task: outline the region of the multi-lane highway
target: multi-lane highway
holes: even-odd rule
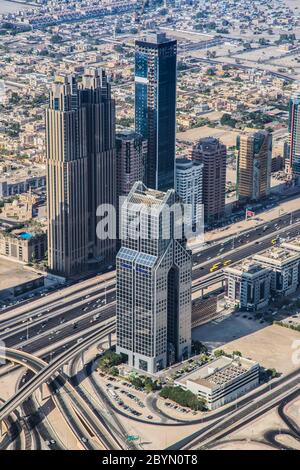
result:
[[[90,448],[95,448],[94,443],[87,438],[81,430],[78,431],[78,424],[74,418],[74,411],[70,411],[63,399],[73,400],[73,408],[76,408],[76,414],[84,421],[91,432],[103,445],[107,449],[122,449],[124,445],[110,431],[108,426],[103,421],[102,416],[93,408],[91,411],[86,401],[69,382],[61,377],[57,377],[56,373],[75,356],[81,351],[81,348],[87,348],[100,339],[111,333],[115,327],[114,321],[110,321],[107,325],[100,328],[98,332],[91,335],[81,343],[83,345],[76,345],[56,358],[50,365],[39,359],[31,356],[26,353],[8,349],[3,354],[5,357],[17,363],[22,364],[36,372],[36,375],[17,392],[12,399],[8,400],[0,409],[0,421],[2,420],[32,395],[34,391],[41,387],[42,383],[47,383],[52,391],[55,399],[59,397],[59,401],[58,405],[62,412],[67,415],[68,421],[77,435],[83,435],[83,441]],[[66,388],[66,394],[64,395],[58,393],[61,388]]]
[[[246,232],[229,237],[224,236],[224,241],[198,252],[193,254],[193,280],[199,280],[210,273],[210,269],[216,260],[219,261],[231,260],[231,262],[235,262],[252,255],[271,246],[271,241],[277,237],[282,238],[291,238],[300,234],[300,211],[295,211],[291,225],[291,215],[289,214],[282,216],[271,222],[261,225]]]
[[[61,367],[88,345],[100,340],[103,325],[106,321],[110,327],[110,332],[114,332],[113,319],[115,312],[115,273],[108,273],[65,288],[33,301],[2,313],[0,323],[0,340],[5,341],[5,345],[10,348],[14,347],[21,351],[37,355],[51,362],[31,379],[0,410],[0,419],[10,415],[21,404],[43,383],[48,382]],[[197,289],[220,280],[222,276],[221,270],[210,274],[210,268],[215,261],[221,262],[229,259],[234,262],[258,252],[270,246],[272,240],[277,236],[281,238],[290,238],[300,233],[300,224],[297,219],[300,215],[300,211],[296,211],[293,215],[293,222],[290,214],[284,215],[272,222],[237,235],[206,247],[193,255],[193,289]],[[66,403],[61,402],[60,406],[66,414]]]
[[[26,305],[27,313],[25,313],[22,306],[17,308],[14,315],[12,311],[1,315],[0,326],[0,339],[5,341],[7,347],[17,347],[29,352],[44,351],[44,354],[50,354],[55,348],[57,354],[66,349],[83,336],[97,329],[97,323],[115,314],[115,284],[114,273],[110,273],[110,277],[101,283],[101,276],[84,282],[61,291],[59,297],[55,293]],[[276,234],[282,238],[292,237],[298,235],[300,231],[300,222],[290,225],[286,225],[290,220],[290,216],[283,216],[279,220],[253,230],[204,249],[193,255],[193,291],[210,285],[222,279],[222,270],[210,274],[210,269],[214,262],[218,261],[222,262],[229,259],[234,262],[269,247]]]

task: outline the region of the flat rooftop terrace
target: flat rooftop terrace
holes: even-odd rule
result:
[[[275,246],[255,255],[254,259],[264,261],[273,261],[277,263],[282,264],[292,260],[295,259],[299,258],[300,256],[299,252],[296,252],[284,247],[280,246]]]
[[[185,384],[189,381],[206,387],[212,389],[214,389],[225,385],[229,382],[237,378],[248,371],[251,367],[255,366],[255,362],[242,358],[233,359],[225,356],[222,356],[203,366],[191,373],[187,374],[177,381],[177,383]]]

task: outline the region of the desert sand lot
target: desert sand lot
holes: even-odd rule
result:
[[[300,425],[300,398],[299,398],[290,403],[286,406],[285,410],[287,414],[291,419],[295,421],[296,425],[297,423],[299,427]]]
[[[230,146],[236,145],[236,141],[237,137],[240,133],[237,129],[236,131],[232,130],[216,128],[212,128],[207,126],[191,129],[184,132],[177,133],[177,141],[183,140],[188,141],[192,143],[202,138],[207,137],[212,137],[219,138],[225,145]]]
[[[216,321],[198,328],[193,333],[193,339],[197,339],[205,343],[210,349],[217,348],[221,348],[226,352],[231,353],[235,350],[240,351],[244,357],[250,358],[258,362],[265,368],[274,368],[280,373],[287,373],[299,367],[300,367],[300,355],[294,352],[300,349],[300,333],[290,329],[275,325],[265,326],[256,320],[250,320],[233,315],[224,319],[218,323]]]
[[[284,434],[288,429],[277,413],[277,410],[272,410],[236,432],[231,434],[228,438],[212,447],[215,450],[274,450],[272,443],[268,444],[266,433],[270,431],[278,431],[282,433],[276,436],[275,440],[279,444],[290,447],[294,449],[300,450],[300,443],[291,436]]]
[[[258,442],[247,441],[231,440],[233,441],[223,442],[210,449],[215,450],[243,450],[247,451],[252,450],[275,450],[272,448],[273,447],[266,444]]]
[[[10,288],[19,284],[31,281],[40,277],[35,271],[28,269],[21,264],[13,261],[4,257],[0,257],[0,290]]]

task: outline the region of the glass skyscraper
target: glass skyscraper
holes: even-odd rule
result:
[[[186,243],[183,234],[183,222],[169,209],[182,206],[174,190],[170,190],[166,193],[146,188],[142,182],[136,182],[121,208],[121,247],[116,258],[117,284],[117,352],[125,354],[131,367],[151,373],[155,373],[173,363],[185,359],[189,356],[191,347],[191,278],[192,272],[191,253],[186,248]]]
[[[177,41],[168,39],[164,33],[154,34],[148,34],[145,40],[137,40],[135,52],[135,125],[136,131],[148,140],[148,154],[146,168],[145,183],[150,188],[165,191],[174,187],[175,173],[175,150],[176,128],[176,93],[177,71]]]
[[[289,167],[290,173],[299,178],[300,176],[300,93],[297,93],[291,97],[290,104],[289,126],[290,138],[290,156]]]

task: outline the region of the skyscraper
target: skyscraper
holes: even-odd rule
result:
[[[115,105],[104,70],[86,70],[79,85],[75,76],[59,75],[55,80],[50,93],[49,105],[46,114],[47,154],[48,253],[50,270],[67,277],[86,269],[89,261],[102,262],[110,261],[115,253],[115,239],[99,240],[96,235],[97,216],[96,211],[101,204],[116,204],[115,123]]]
[[[117,199],[116,188],[116,157],[115,118],[115,101],[111,95],[111,86],[103,69],[93,68],[86,69],[81,81],[78,86],[79,90],[79,103],[85,114],[86,122],[86,139],[88,163],[88,208],[89,259],[97,261],[106,262],[111,261],[114,257],[116,253],[116,241],[112,238],[108,238],[104,240],[98,238],[96,232],[97,223],[100,219],[96,214],[97,208],[105,204],[116,206]]]
[[[133,185],[137,181],[143,181],[145,176],[145,167],[147,156],[147,140],[145,139],[139,134],[130,130],[125,130],[116,134],[116,149],[117,171],[117,191],[119,196],[123,195],[128,195]]]
[[[300,174],[300,114],[299,110],[300,100],[300,93],[295,93],[291,98],[290,103],[289,126],[290,139],[289,152],[289,172],[295,177],[299,180]]]
[[[165,191],[174,187],[175,169],[176,112],[177,53],[177,41],[168,39],[164,33],[150,34],[144,40],[137,40],[135,52],[135,130],[148,140],[148,152],[145,182],[149,188]]]
[[[192,216],[191,224],[193,228],[202,224],[203,208],[202,209],[203,201],[203,166],[200,162],[191,160],[187,158],[176,158],[176,191],[183,203],[191,206],[191,218]]]
[[[181,207],[178,197],[173,189],[166,193],[146,188],[142,182],[136,182],[122,207],[122,221],[121,225],[122,245],[116,259],[117,279],[117,351],[126,355],[130,366],[153,374],[171,363],[189,357],[191,345],[191,253],[186,249],[182,222],[178,222],[179,218],[173,215],[170,209],[176,203]]]
[[[259,131],[257,132],[248,132],[238,137],[237,142],[238,154],[237,177],[237,186],[238,198],[240,202],[256,201],[269,195],[270,188],[272,157],[272,135],[266,131]]]
[[[50,269],[57,273],[67,277],[85,268],[88,252],[88,233],[87,229],[88,215],[88,164],[86,138],[82,137],[86,134],[86,118],[79,105],[76,80],[74,76],[57,76],[52,87],[49,98],[49,106],[46,112],[47,150],[47,200],[48,222],[48,261]]]
[[[192,153],[192,159],[203,163],[203,193],[204,215],[205,222],[210,223],[221,218],[224,214],[225,204],[226,176],[226,159],[227,153],[226,146],[217,139],[212,137],[202,138],[193,148]]]

